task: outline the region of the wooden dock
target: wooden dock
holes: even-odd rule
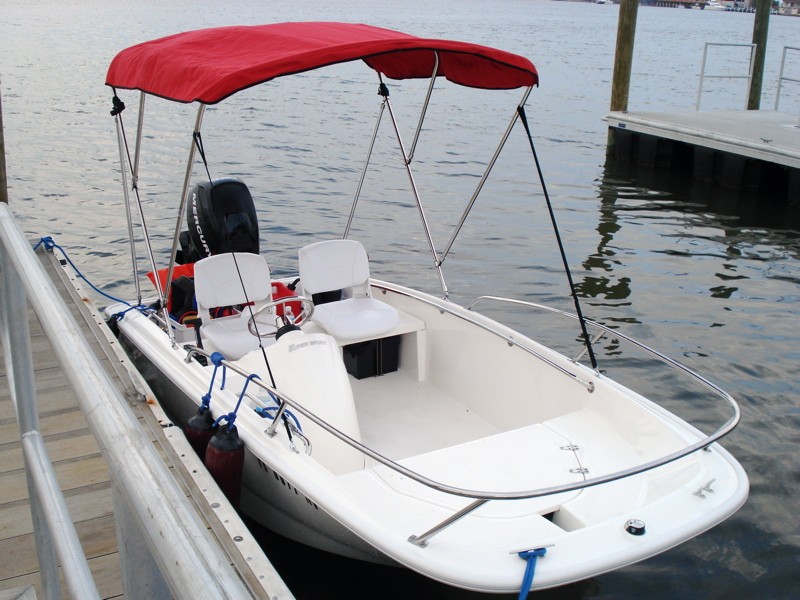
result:
[[[39,406],[41,431],[48,451],[99,591],[103,598],[122,598],[122,584],[120,579],[110,481],[107,466],[84,417],[35,315],[29,310],[29,323]],[[4,362],[0,367],[0,508],[0,590],[33,584],[41,597],[38,568],[19,431],[14,408],[9,392]],[[121,391],[127,393],[126,384],[111,367],[107,358],[103,362]],[[100,351],[100,343],[92,339],[92,347]],[[82,319],[76,307],[73,314],[80,323]],[[66,589],[62,586],[63,594],[68,597]],[[87,339],[92,335],[86,328]]]
[[[798,115],[764,110],[727,110],[722,111],[648,112],[610,112],[605,119],[616,135],[612,154],[618,158],[634,160],[642,164],[692,170],[695,178],[714,182],[726,187],[755,189],[796,202],[800,201],[800,122]]]
[[[110,479],[107,465],[35,315],[29,309],[29,323],[39,409],[41,433],[100,594],[102,598],[123,598]],[[173,428],[165,429],[134,387],[123,363],[116,355],[104,332],[96,325],[97,317],[72,286],[64,283],[66,275],[50,252],[39,254],[42,263],[82,329],[84,336],[123,395],[130,400],[135,414],[182,487],[231,559],[231,563],[256,597],[289,599],[291,595],[247,532],[237,531],[236,543],[232,542],[231,527],[242,527],[235,513],[222,524],[220,515],[209,508],[208,490],[200,490],[182,463],[187,460],[197,460],[194,455],[182,457],[171,438],[185,439]],[[32,584],[42,598],[19,431],[4,363],[0,364],[0,511],[0,591]],[[69,596],[61,578],[64,598]]]

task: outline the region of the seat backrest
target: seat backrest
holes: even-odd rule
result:
[[[342,289],[344,297],[369,297],[369,280],[370,274],[367,254],[362,244],[354,240],[339,239],[319,242],[306,246],[299,251],[299,272],[301,284],[306,294],[316,294]]]
[[[271,284],[268,264],[262,256],[250,253],[227,253],[207,257],[195,263],[194,275],[195,279],[195,294],[198,306],[198,313],[201,318],[209,319],[208,310],[212,308],[244,304],[249,301],[258,304],[271,300]]]

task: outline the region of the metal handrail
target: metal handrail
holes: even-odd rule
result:
[[[472,503],[423,534],[410,536],[409,541],[424,548],[427,540],[490,500],[511,500],[535,498],[580,490],[636,475],[673,462],[709,446],[728,434],[738,425],[741,415],[738,405],[732,397],[712,383],[671,359],[597,323],[587,320],[588,324],[601,328],[620,336],[695,377],[727,400],[733,409],[733,416],[713,433],[681,450],[637,466],[578,482],[531,490],[512,492],[497,492],[460,488],[435,481],[391,460],[369,448],[332,426],[296,401],[259,379],[251,379],[249,384],[259,386],[277,398],[280,408],[275,419],[289,406],[340,440],[381,464],[427,487],[444,493],[473,499]],[[483,328],[512,344],[529,351],[536,356],[541,356],[517,341],[479,322],[457,312],[445,301],[433,301],[413,295],[414,299],[419,300]],[[576,319],[576,315],[530,303],[485,295],[472,304],[488,299],[513,302],[547,310]],[[187,360],[191,360],[192,355],[212,356],[208,351],[187,344]],[[411,297],[411,295],[386,284],[372,281],[372,287]],[[243,377],[248,378],[251,373],[224,359],[221,363]]]
[[[232,569],[227,556],[210,538],[206,527],[192,510],[186,497],[164,464],[119,391],[88,345],[73,317],[37,259],[30,245],[16,226],[6,204],[0,206],[0,240],[6,259],[2,268],[16,273],[59,361],[109,465],[112,480],[137,519],[141,532],[163,577],[175,597],[215,600],[253,597]]]
[[[485,324],[457,312],[452,309],[453,305],[446,302],[434,301],[416,296],[412,296],[388,285],[384,283],[377,283],[373,281],[372,287],[406,296],[435,307],[439,310],[453,315],[487,331],[506,341],[509,345],[517,347],[541,360],[564,374],[586,388],[590,393],[593,392],[595,387],[593,382],[585,380],[526,345],[511,337]]]
[[[48,600],[58,600],[62,598],[58,574],[58,563],[62,565],[66,587],[74,598],[99,599],[99,594],[71,518],[41,436],[35,392],[35,381],[31,359],[31,345],[26,310],[26,296],[4,247],[0,244],[0,268],[2,275],[0,286],[0,329],[10,395],[17,417],[22,445],[37,555],[39,561],[43,595]]]
[[[399,473],[435,490],[457,496],[488,500],[513,500],[534,498],[578,490],[610,482],[644,472],[677,460],[712,444],[729,433],[738,424],[740,416],[738,406],[734,401],[735,413],[726,424],[714,433],[682,450],[638,466],[580,482],[516,492],[497,492],[474,490],[452,486],[435,481],[401,465],[367,447],[334,427],[287,395],[282,393],[260,379],[252,379],[249,384],[260,387],[277,398],[281,406],[286,405],[294,409],[331,434],[369,457]],[[191,345],[185,345],[188,360],[193,355],[200,355],[210,358],[212,353]],[[222,359],[221,364],[246,378],[252,374],[237,365]]]
[[[755,52],[757,45],[753,44],[720,43],[706,42],[704,48],[697,98],[695,111],[699,111],[704,79],[709,78],[732,79],[748,79],[745,101],[745,108],[747,108],[747,101],[752,83],[755,61]],[[750,47],[750,57],[748,75],[705,75],[707,53],[709,46],[746,47]]]
[[[651,354],[667,364],[682,371],[720,396],[730,404],[737,418],[736,423],[729,429],[732,430],[738,424],[739,408],[733,397],[716,385],[675,360],[615,330],[594,321],[586,319],[587,324],[599,329],[604,333],[609,333],[630,343]],[[467,308],[470,310],[479,303],[488,300],[527,306],[576,320],[580,319],[577,315],[558,309],[530,302],[494,296],[480,296]]]
[[[800,79],[789,78],[784,76],[785,63],[787,50],[791,50],[800,51],[800,47],[784,46],[783,50],[776,94],[775,109],[776,113],[778,110],[779,102],[781,94],[782,82],[786,81],[794,83],[800,83]]]

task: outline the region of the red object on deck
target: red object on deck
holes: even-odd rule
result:
[[[189,264],[175,265],[173,269],[172,278],[173,281],[182,276],[193,278],[194,276],[194,263]],[[158,275],[162,291],[166,291],[167,284],[168,268],[158,270]],[[172,312],[172,296],[171,292],[167,302],[167,307],[169,312]],[[156,286],[155,279],[153,272],[148,272],[147,275],[153,285]]]
[[[294,291],[289,289],[286,285],[280,282],[272,282],[272,293],[273,301],[283,298],[297,296],[297,295]],[[283,317],[285,311],[284,310],[286,306],[290,307],[295,318],[299,317],[302,309],[302,304],[298,301],[294,301],[284,304],[276,305],[276,314]]]

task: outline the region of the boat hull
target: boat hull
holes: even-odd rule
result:
[[[293,483],[291,476],[272,467],[246,447],[240,509],[257,523],[283,536],[308,546],[350,558],[381,564],[397,565],[397,563],[366,542],[329,515]],[[121,344],[158,399],[161,407],[174,425],[183,428],[185,424],[198,410],[199,402],[192,398],[164,372],[155,366],[153,361],[122,331],[118,337]]]
[[[435,491],[371,460],[356,472],[332,473],[285,438],[264,435],[269,423],[249,411],[236,421],[247,447],[241,509],[262,526],[309,546],[364,561],[405,566],[446,584],[482,592],[506,593],[518,591],[525,563],[510,551],[549,546],[547,558],[538,565],[533,590],[562,585],[641,561],[694,537],[736,512],[748,495],[747,478],[738,463],[718,444],[655,469],[606,484],[555,496],[491,502],[436,536],[424,547],[409,543],[410,535],[419,535],[470,503],[470,499]],[[513,482],[510,490],[533,489],[564,481],[561,474],[550,483],[547,468],[574,471],[567,481],[581,481],[583,466],[593,474],[610,472],[642,462],[663,445],[665,450],[703,438],[702,434],[660,408],[600,374],[551,354],[552,361],[571,366],[580,377],[553,388],[540,373],[511,383],[501,394],[506,397],[515,389],[543,387],[556,397],[575,396],[556,407],[538,409],[518,423],[510,423],[497,433],[443,447],[405,453],[398,462],[413,471],[469,489],[487,489]],[[448,304],[446,312],[436,298],[384,283],[372,291],[425,325],[424,331],[409,329],[402,340],[400,372],[356,382],[359,410],[385,412],[404,404],[410,408],[429,378],[445,386],[446,374],[461,366],[472,351],[482,351],[493,372],[505,365],[516,370],[542,362],[534,356],[523,355],[508,339],[544,352],[536,343],[475,312]],[[163,332],[145,316],[134,314],[120,324],[120,339],[172,420],[180,426],[195,412],[208,386],[210,370],[185,363],[185,353],[170,346]],[[384,407],[375,386],[404,380],[409,384],[399,399],[386,398]],[[647,533],[639,537],[625,531],[626,522],[633,518],[644,521]],[[397,435],[431,437],[422,430],[426,421],[415,420],[416,432],[401,426]],[[636,453],[622,448],[623,438],[646,437]],[[423,419],[431,420],[435,410],[431,404],[421,405]],[[432,356],[439,344],[452,348],[443,358]],[[592,381],[592,393],[578,383],[580,378]],[[231,404],[217,406],[215,415],[228,413]],[[611,443],[608,456],[592,452]],[[488,479],[475,478],[480,470],[489,471]],[[540,476],[525,474],[534,464]],[[434,429],[435,435],[446,436],[446,430]],[[467,393],[463,387],[452,395]],[[626,431],[634,425],[642,431]]]

